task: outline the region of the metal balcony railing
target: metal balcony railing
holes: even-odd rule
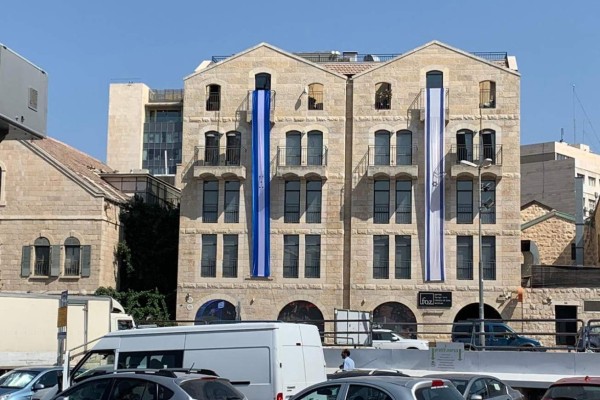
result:
[[[214,259],[203,259],[201,263],[201,276],[204,277],[216,277],[216,260]]]
[[[506,61],[507,57],[507,52],[472,52],[471,54],[489,61],[493,62]]]
[[[320,263],[309,263],[305,265],[305,277],[308,278],[320,278]]]
[[[323,92],[321,91],[310,91],[308,95],[308,109],[311,110],[323,110]]]
[[[464,204],[459,204],[461,203],[457,204],[457,223],[462,224],[472,224],[473,222],[473,205],[472,203]]]
[[[327,160],[328,150],[326,146],[320,147],[278,147],[277,152],[277,166],[327,166]]]
[[[398,279],[411,279],[411,261],[409,260],[399,260],[397,257],[396,261],[395,270],[395,278]]]
[[[385,224],[389,223],[389,205],[387,204],[385,205],[375,205],[374,208],[373,223],[380,224]]]
[[[502,165],[502,145],[485,145],[481,146],[475,145],[464,145],[459,144],[451,146],[450,154],[454,156],[457,164],[460,164],[461,159],[471,162],[478,163],[480,159],[484,159],[488,158],[492,160],[492,165]]]
[[[206,111],[219,111],[220,109],[220,100],[221,98],[220,93],[212,93],[207,96],[206,103]]]
[[[299,264],[297,260],[292,261],[288,260],[288,261],[284,262],[283,269],[283,277],[286,278],[298,278],[299,275],[298,270],[299,270],[298,266]]]
[[[67,276],[79,276],[80,272],[80,264],[79,260],[75,260],[67,259],[65,262],[64,271],[64,275]]]
[[[246,150],[244,147],[222,147],[210,146],[206,147],[202,146],[197,146],[195,149],[195,166],[239,166],[245,164]]]
[[[299,223],[300,217],[300,206],[295,204],[285,204],[284,209],[284,223]]]
[[[204,204],[203,206],[202,221],[205,223],[216,223],[218,220],[218,205],[216,204]]]
[[[184,89],[164,89],[162,90],[150,90],[149,95],[149,103],[156,102],[182,102],[184,97]]]
[[[374,261],[373,270],[373,278],[376,279],[389,279],[389,261]]]
[[[473,278],[473,262],[474,261],[471,260],[467,261],[457,262],[457,264],[456,269],[457,267],[456,274],[457,280],[472,280]]]
[[[412,223],[412,213],[411,206],[397,206],[396,209],[396,223],[399,224],[408,224]]]
[[[483,279],[486,280],[496,280],[496,262],[494,261],[484,261],[482,262],[483,274]]]
[[[368,153],[368,166],[394,166],[417,165],[417,146],[414,145],[410,146],[369,146]]]
[[[236,259],[229,259],[228,261],[223,263],[223,277],[228,277],[233,278],[237,277],[238,273],[238,260]]]
[[[49,261],[50,260],[46,259],[35,260],[35,275],[38,276],[49,276],[50,269],[49,265]]]

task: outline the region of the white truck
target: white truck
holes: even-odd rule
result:
[[[304,388],[327,379],[324,354],[318,329],[313,325],[278,322],[241,322],[237,323],[149,328],[109,333],[96,343],[72,370],[65,364],[62,373],[70,379],[63,379],[63,388],[92,376],[120,369],[138,368],[143,369],[184,368],[189,369],[208,369],[229,380],[251,400],[283,400],[292,396]]]
[[[8,370],[18,367],[33,365],[55,365],[58,359],[58,314],[60,295],[0,292],[0,313],[2,317],[0,328],[0,370]],[[68,349],[86,345],[112,331],[135,328],[134,319],[124,312],[123,307],[115,300],[106,296],[83,296],[69,295],[67,310],[66,345]]]

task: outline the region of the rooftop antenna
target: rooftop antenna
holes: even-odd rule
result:
[[[572,87],[572,109],[573,117],[573,128],[574,142],[572,143],[576,144],[577,143],[576,136],[576,127],[575,108],[575,84],[573,84]]]

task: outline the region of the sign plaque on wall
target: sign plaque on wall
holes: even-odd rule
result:
[[[418,292],[418,307],[439,308],[450,308],[452,305],[452,292]]]

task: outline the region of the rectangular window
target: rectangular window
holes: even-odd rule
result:
[[[389,195],[390,185],[389,180],[376,180],[374,183],[374,199],[373,222],[376,224],[385,224],[389,223],[389,205],[390,207]]]
[[[457,280],[473,280],[473,236],[457,236],[457,258],[456,256],[457,270],[456,272],[457,276]]]
[[[496,238],[493,236],[482,236],[482,256],[483,279],[486,280],[496,280]]]
[[[322,193],[322,181],[318,180],[314,181],[306,181],[306,223],[321,223],[321,215]]]
[[[496,83],[493,81],[483,81],[479,83],[480,91],[480,108],[496,108]]]
[[[35,246],[35,276],[49,276],[50,272],[50,246]]]
[[[594,212],[595,208],[595,204],[596,204],[594,199],[588,199],[588,214],[590,215]]]
[[[482,224],[496,224],[496,196],[495,194],[496,184],[495,180],[482,180],[481,197],[481,212]]]
[[[389,279],[389,237],[386,235],[374,235],[373,238],[373,279]]]
[[[595,187],[596,185],[596,178],[589,176],[588,179],[588,185],[591,187]]]
[[[470,180],[457,180],[457,223],[462,224],[473,224],[473,182]]]
[[[299,235],[284,235],[284,248],[283,271],[283,278],[298,278],[299,252]]]
[[[202,244],[201,267],[201,277],[216,277],[216,247],[217,235],[213,234],[202,234]]]
[[[218,193],[219,195],[218,181],[205,181],[203,187],[203,210],[202,219],[204,223],[213,223],[217,222],[218,218]]]
[[[238,235],[223,235],[223,277],[232,277],[234,278],[238,276]]]
[[[395,279],[411,279],[411,237],[407,235],[397,235],[395,238]]]
[[[239,223],[239,213],[240,191],[240,181],[225,181],[224,210],[225,223]]]
[[[300,181],[293,180],[295,181],[285,181],[284,213],[284,223],[299,223],[300,215]]]
[[[65,263],[64,276],[79,276],[80,272],[80,246],[65,246]]]
[[[321,235],[305,235],[305,278],[320,278],[320,270],[321,248]]]
[[[396,183],[396,223],[401,224],[410,224],[412,221],[412,180],[397,180]]]

